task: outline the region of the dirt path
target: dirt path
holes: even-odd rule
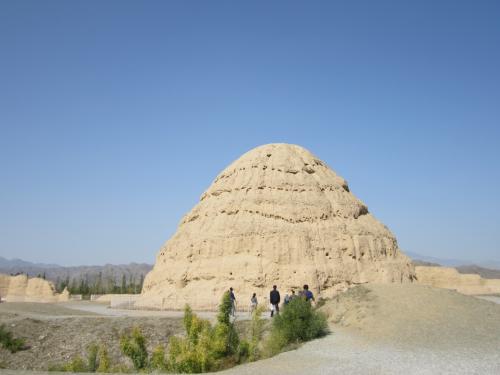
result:
[[[152,317],[175,318],[183,318],[183,310],[164,310],[160,311],[148,310],[114,309],[109,308],[107,303],[101,303],[80,301],[78,302],[72,302],[61,304],[60,305],[66,308],[79,311],[80,313],[85,312],[94,314],[98,314],[102,316],[121,317],[125,316],[130,317]],[[212,312],[202,311],[196,313],[199,317],[213,321],[216,318],[217,312]],[[248,312],[236,312],[236,317],[237,321],[248,320],[252,317]]]
[[[237,367],[222,373],[225,374],[245,375],[264,374],[270,375],[293,374],[305,374],[309,375],[322,374],[413,374],[417,375],[454,374],[467,374],[496,375],[500,373],[500,353],[486,353],[465,348],[439,351],[423,348],[404,349],[390,345],[370,342],[350,331],[343,329],[337,329],[334,333],[322,339],[307,343],[297,350],[284,353],[270,359]]]

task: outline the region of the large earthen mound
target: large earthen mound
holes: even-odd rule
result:
[[[330,296],[353,284],[369,282],[410,282],[414,277],[414,271],[409,259],[399,251],[396,239],[388,229],[371,215],[366,206],[350,192],[346,181],[310,152],[299,146],[286,144],[268,144],[249,151],[224,170],[201,197],[200,201],[182,220],[176,233],[159,251],[154,269],[146,276],[141,298],[135,306],[162,308],[182,308],[186,302],[196,309],[214,309],[222,293],[232,286],[245,305],[255,291],[262,302],[271,287],[275,283],[283,291],[297,289],[306,283],[323,296]]]

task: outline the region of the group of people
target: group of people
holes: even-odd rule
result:
[[[294,290],[291,290],[291,294],[286,294],[284,300],[284,306],[291,302],[295,298],[300,297],[310,302],[315,300],[313,293],[309,290],[309,286],[305,284],[302,291],[297,295]],[[273,317],[275,313],[279,315],[279,308],[281,300],[281,297],[276,285],[273,285],[273,288],[270,292],[269,298],[270,304],[270,316]],[[229,294],[231,302],[231,314],[235,317],[236,307],[236,300],[232,286],[229,290]],[[252,294],[250,308],[251,314],[257,308],[258,304],[256,293]]]

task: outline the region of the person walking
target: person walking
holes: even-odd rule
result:
[[[297,297],[295,293],[295,290],[292,289],[291,291],[291,295],[287,295],[285,298],[284,302],[286,306],[290,302]]]
[[[252,297],[251,298],[251,313],[252,315],[255,310],[256,310],[258,303],[256,295],[256,293],[253,293]]]
[[[231,314],[234,318],[236,309],[235,303],[236,305],[236,299],[234,294],[233,289],[234,288],[230,287],[229,292],[231,303]]]
[[[273,317],[275,310],[278,315],[279,313],[279,311],[280,295],[276,285],[275,286],[274,284],[273,289],[270,293],[270,302],[272,307],[271,310],[271,317]]]
[[[314,301],[315,301],[315,299],[313,293],[309,290],[309,286],[306,284],[303,286],[303,290],[302,294],[306,301],[310,302],[311,300]]]

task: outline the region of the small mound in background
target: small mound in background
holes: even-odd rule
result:
[[[466,348],[473,350],[497,350],[500,346],[500,305],[473,297],[462,295],[453,291],[412,284],[366,284],[352,288],[328,302],[320,309],[327,314],[330,323],[337,326],[342,326],[355,331],[369,339],[389,342],[396,345],[408,347],[422,346],[428,348],[443,349],[455,347]]]

